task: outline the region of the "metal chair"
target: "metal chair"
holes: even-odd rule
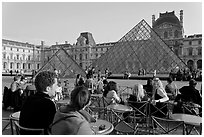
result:
[[[2,117],[2,133],[6,130],[7,130],[10,125],[10,119],[11,118],[7,117],[8,118]],[[6,122],[5,126],[3,128],[3,122]]]
[[[138,124],[138,134],[149,134],[149,132],[147,131],[149,127],[150,124],[149,119],[149,115],[148,110],[149,102],[147,101],[135,102],[137,101],[128,101],[128,103],[135,111],[135,116],[134,118]]]
[[[45,130],[43,129],[32,128],[28,128],[18,125],[20,124],[16,121],[14,121],[14,125],[16,130],[16,134],[19,135],[27,135],[25,134],[30,135],[44,135],[45,134]]]
[[[151,116],[153,128],[153,134],[159,134],[157,135],[166,134],[178,135],[180,134],[185,135],[185,126],[184,121],[178,121],[165,118],[161,118],[153,116]]]
[[[113,129],[117,132],[115,133],[118,134],[133,135],[137,133],[138,125],[136,122],[135,118],[134,120],[135,115],[135,111],[134,110],[126,112],[125,113],[127,114],[129,114],[124,117],[123,113],[114,111],[113,109],[112,111],[114,120],[113,124],[115,128]],[[133,119],[131,118],[132,116],[133,118]]]

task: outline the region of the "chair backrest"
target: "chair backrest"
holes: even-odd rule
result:
[[[45,129],[30,128],[27,128],[19,125],[18,121],[14,121],[14,125],[16,130],[16,134],[19,135],[27,135],[25,134],[30,135],[44,135],[45,133]]]
[[[169,134],[176,135],[180,134],[184,135],[185,134],[184,121],[178,121],[164,118],[154,117],[156,116],[151,116],[152,119],[153,131],[154,134]]]
[[[150,102],[144,101],[139,102],[133,101],[128,101],[128,103],[135,111],[135,115],[138,116],[147,117],[148,115],[148,109],[147,111],[148,107],[148,103]]]
[[[166,117],[167,119],[168,115],[168,108],[167,110],[168,106],[168,102],[164,102],[160,103],[155,104],[157,105],[150,104],[150,114],[151,116],[162,117]]]

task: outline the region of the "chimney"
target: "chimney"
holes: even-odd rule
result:
[[[68,44],[68,41],[65,41],[65,44]]]
[[[56,45],[58,45],[58,42],[56,42]]]
[[[183,28],[183,10],[180,10],[180,24]]]
[[[155,22],[155,15],[152,15],[152,28]]]
[[[45,42],[43,41],[41,41],[41,46],[44,46],[45,44]]]

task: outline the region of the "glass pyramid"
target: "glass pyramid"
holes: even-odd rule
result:
[[[147,73],[150,73],[157,69],[157,73],[168,73],[173,69],[177,67],[182,68],[187,67],[185,63],[172,51],[168,45],[166,45],[164,41],[160,38],[158,34],[154,32],[144,19],[142,20],[132,29],[126,34],[117,42],[105,53],[91,64],[91,65],[97,69],[95,70],[100,69],[103,73],[107,67],[113,74],[121,74],[127,71],[133,74],[137,74],[140,68],[145,69]]]
[[[41,72],[42,71],[49,70],[54,72],[54,69],[58,70],[59,73],[60,71],[59,77],[61,78],[65,78],[76,77],[77,74],[81,74],[84,78],[86,76],[85,72],[72,58],[66,51],[66,50],[62,48],[64,47],[60,47],[60,49],[54,53],[48,62],[43,66],[41,68],[37,73]]]

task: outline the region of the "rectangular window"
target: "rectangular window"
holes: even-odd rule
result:
[[[192,41],[189,41],[189,45],[192,45]]]
[[[19,60],[19,55],[17,55],[17,60]]]
[[[198,55],[202,55],[202,48],[198,48]]]
[[[188,51],[188,52],[190,56],[193,55],[193,48],[189,48]]]
[[[200,46],[202,44],[201,40],[199,40],[198,43]]]

